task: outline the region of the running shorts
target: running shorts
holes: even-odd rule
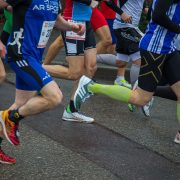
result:
[[[107,22],[105,18],[101,12],[100,12],[98,8],[93,8],[92,15],[90,21],[92,27],[94,32],[96,32],[97,29],[103,27],[104,26],[108,26]]]
[[[20,90],[35,91],[39,91],[47,84],[52,81],[52,77],[48,74],[42,66],[40,62],[38,62],[35,58],[31,57],[26,58],[28,59],[20,60],[13,60],[9,61],[9,64],[16,74],[16,88]]]
[[[7,45],[8,40],[10,35],[8,32],[4,31],[2,31],[0,38],[3,44],[6,45]]]
[[[65,47],[66,55],[67,56],[84,56],[84,51],[88,49],[91,49],[96,47],[96,43],[94,35],[94,33],[91,27],[90,22],[72,21],[75,23],[84,23],[86,26],[86,31],[84,35],[82,36],[80,36],[75,33],[71,31],[66,31],[62,32],[62,35]]]
[[[176,51],[170,54],[157,54],[141,49],[140,48],[141,60],[141,67],[139,76],[138,81],[138,85],[140,88],[149,92],[155,92],[157,86],[162,79],[162,77],[166,79],[168,84],[171,86],[179,81],[180,81],[180,54]]]
[[[123,28],[115,29],[115,34],[117,39],[116,48],[117,53],[122,54],[130,55],[135,53],[139,51],[139,43],[142,36],[142,34],[134,28],[128,27],[127,28]]]

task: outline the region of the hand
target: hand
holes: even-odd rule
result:
[[[12,6],[8,5],[6,9],[10,12],[14,11],[13,10]]]
[[[91,5],[89,5],[93,8],[97,7],[99,3],[98,1],[92,0]]]
[[[85,28],[86,30],[85,25],[81,24],[72,24],[72,31],[77,33],[77,34],[81,36],[85,33]]]
[[[132,17],[131,16],[124,12],[123,14],[122,12],[121,19],[126,23],[132,23]]]
[[[6,48],[2,42],[0,40],[0,56],[1,58],[5,58],[6,52]]]
[[[145,9],[144,7],[144,13],[147,14],[149,10],[150,9],[146,7]]]

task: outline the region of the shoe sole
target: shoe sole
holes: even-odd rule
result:
[[[66,118],[62,118],[63,121],[76,122],[85,123],[89,123],[89,124],[94,122],[96,120],[91,121],[87,122],[89,121],[85,121],[77,119],[72,119]]]
[[[0,122],[2,126],[3,132],[7,140],[13,145],[15,145],[13,143],[9,138],[7,134],[7,133],[6,129],[5,124],[2,118],[2,112],[4,111],[0,111]]]
[[[176,139],[174,139],[174,141],[176,144],[180,144],[180,141]]]
[[[8,162],[2,161],[0,160],[0,163],[5,164],[12,165],[17,163],[15,163]]]

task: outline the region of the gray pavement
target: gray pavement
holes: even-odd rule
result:
[[[85,103],[82,107],[83,112],[95,118],[96,122],[93,124],[86,124],[65,122],[61,120],[62,113],[64,108],[68,102],[72,85],[71,81],[56,79],[64,95],[63,103],[55,109],[39,115],[28,118],[21,123],[20,132],[21,130],[21,146],[16,148],[4,141],[4,150],[17,158],[17,164],[13,166],[4,165],[0,165],[0,179],[14,179],[56,179],[69,180],[73,179],[80,180],[102,180],[117,180],[115,179],[140,180],[180,180],[180,155],[179,150],[180,146],[173,143],[174,136],[177,130],[178,124],[176,120],[175,102],[156,97],[151,113],[151,118],[145,118],[138,110],[134,113],[129,112],[126,105],[102,96],[94,96]],[[14,74],[8,71],[7,82],[0,89],[0,95],[1,99],[0,108],[3,109],[9,106],[14,101]],[[99,65],[99,70],[96,76],[98,81],[108,84],[112,84],[113,77],[115,74],[115,68]],[[64,50],[56,58],[55,63],[61,62],[65,64],[64,57]],[[52,35],[51,42],[57,35],[56,30]]]

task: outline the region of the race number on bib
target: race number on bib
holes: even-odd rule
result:
[[[55,21],[44,21],[43,23],[41,32],[39,41],[38,45],[38,48],[45,48],[50,36],[54,26],[55,25]]]
[[[82,40],[85,40],[85,34],[87,33],[85,33],[81,36],[76,33],[72,31],[66,31],[66,39]],[[83,24],[85,27],[85,22],[84,21],[80,21],[68,20],[68,22],[76,24]]]

